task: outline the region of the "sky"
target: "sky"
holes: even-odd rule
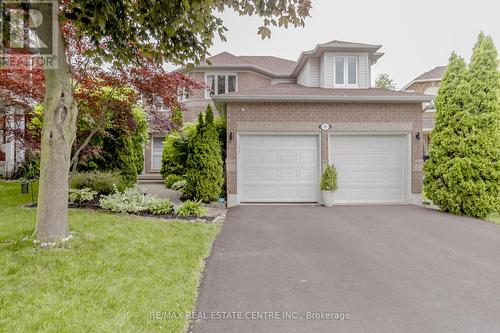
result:
[[[380,73],[388,73],[395,81],[399,89],[418,75],[439,65],[446,65],[452,50],[469,61],[474,44],[481,30],[492,37],[496,45],[500,48],[500,0],[421,0],[413,1],[391,0],[350,0],[345,1],[333,0],[312,0],[313,8],[304,28],[273,28],[270,40],[263,40],[257,34],[257,29],[262,20],[257,17],[241,17],[227,10],[219,15],[229,30],[226,34],[227,42],[223,42],[217,38],[209,51],[213,55],[225,51],[238,55],[271,55],[296,61],[302,51],[312,49],[316,44],[335,40],[339,40],[384,45],[381,49],[385,54],[372,68],[372,80]]]

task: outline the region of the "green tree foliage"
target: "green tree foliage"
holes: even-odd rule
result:
[[[145,55],[180,65],[193,60],[197,63],[205,57],[216,35],[224,41],[226,29],[219,14],[227,9],[243,16],[261,16],[263,21],[257,32],[263,38],[269,38],[271,34],[269,27],[303,26],[311,8],[311,0],[277,0],[268,1],[258,0],[242,1],[224,0],[206,1],[194,0],[172,1],[141,1],[125,0],[121,1],[109,0],[102,0],[98,2],[91,0],[67,0],[62,17],[75,25],[80,37],[89,37],[94,47],[92,51],[102,61],[130,62],[140,60]]]
[[[334,165],[326,165],[323,171],[323,173],[321,177],[320,188],[323,191],[335,191],[337,188],[337,174]]]
[[[218,199],[221,192],[221,188],[224,182],[222,154],[219,138],[219,132],[215,123],[213,113],[209,104],[204,115],[199,115],[196,134],[189,140],[189,145],[190,153],[188,157],[186,177],[187,182],[186,193],[197,200],[208,202]]]
[[[187,167],[187,161],[189,153],[189,139],[196,134],[196,125],[193,123],[187,123],[181,130],[168,133],[163,144],[162,163],[160,172],[163,179],[167,180],[168,176],[173,175],[184,177]]]
[[[375,86],[376,88],[392,90],[396,90],[396,84],[392,78],[386,73],[382,73],[376,78],[375,82]]]
[[[130,186],[136,183],[138,174],[142,172],[144,161],[143,152],[143,148],[148,136],[147,130],[148,130],[145,112],[140,108],[134,108],[133,113],[133,120],[135,124],[130,131],[126,131],[119,127],[108,130],[107,135],[103,137],[103,150],[93,161],[99,170],[108,171],[118,171],[121,175],[126,185]]]
[[[424,190],[427,196],[444,211],[456,214],[484,218],[499,206],[500,166],[500,107],[499,102],[500,80],[497,68],[497,53],[491,38],[480,34],[468,70],[463,59],[453,53],[436,99],[436,125],[431,135],[430,158],[424,165]]]
[[[172,111],[170,117],[171,123],[174,130],[178,130],[182,128],[183,124],[183,115],[182,111],[179,106],[174,106],[172,109]]]

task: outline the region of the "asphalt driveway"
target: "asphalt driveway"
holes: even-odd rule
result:
[[[222,231],[215,243],[202,283],[196,312],[190,330],[204,333],[247,332],[500,332],[500,226],[478,220],[453,216],[416,206],[343,206],[328,208],[313,206],[284,206],[240,206],[230,210]]]

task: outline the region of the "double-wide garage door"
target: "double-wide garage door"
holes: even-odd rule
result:
[[[239,140],[238,175],[238,193],[240,202],[319,202],[320,154],[319,156],[319,135],[260,135],[240,135]],[[338,176],[338,189],[335,194],[336,202],[340,204],[363,203],[394,203],[407,202],[408,141],[405,135],[342,135],[330,135],[329,146],[330,162],[334,163]]]

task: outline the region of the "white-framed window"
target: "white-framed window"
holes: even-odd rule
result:
[[[180,88],[178,91],[178,95],[177,100],[180,102],[185,102],[189,100],[189,91],[185,88]]]
[[[334,59],[334,87],[358,87],[358,57],[354,56],[336,56]]]
[[[209,98],[212,96],[237,91],[237,74],[213,73],[205,74],[205,81],[208,87],[205,93],[205,98]]]

